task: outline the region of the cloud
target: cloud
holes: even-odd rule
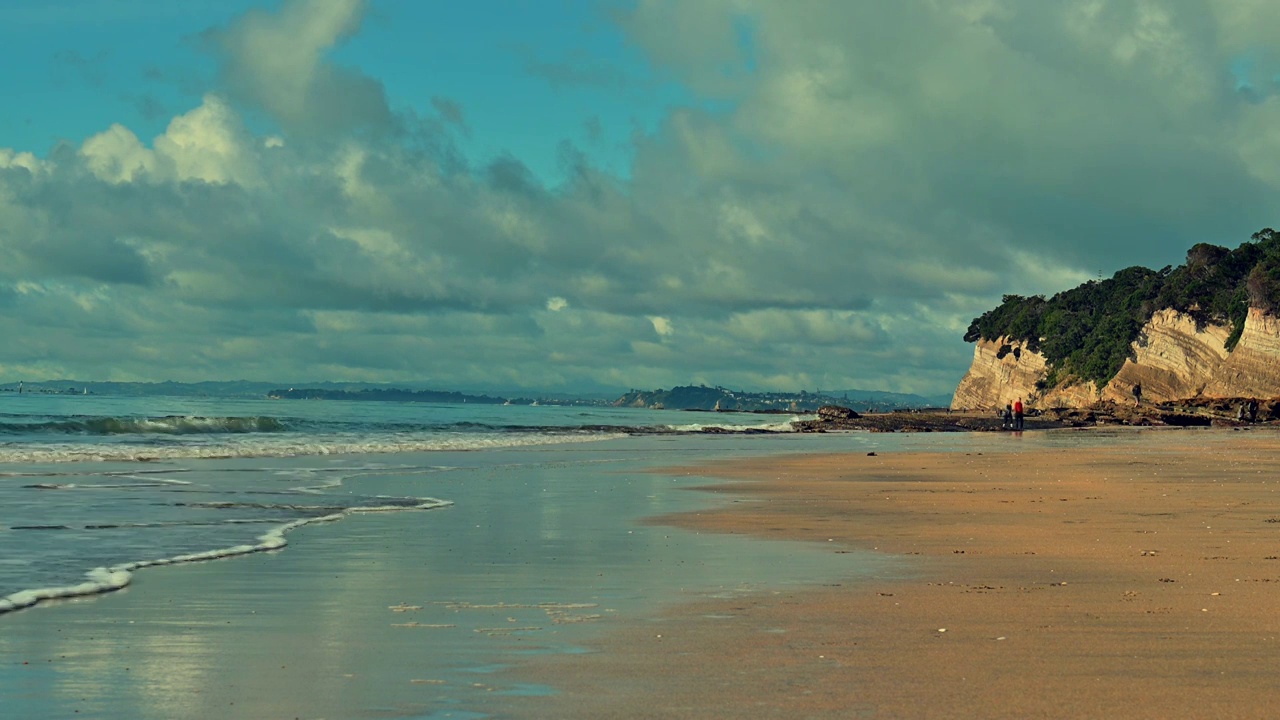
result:
[[[465,133],[469,133],[462,106],[457,102],[448,98],[434,95],[431,99],[431,105],[444,121],[459,128]]]
[[[152,148],[148,148],[128,129],[118,124],[86,140],[79,151],[86,165],[99,178],[115,184],[146,180],[154,182],[196,180],[208,183],[233,183],[249,185],[259,181],[256,162],[250,157],[252,141],[239,118],[223,100],[215,95],[207,95],[200,106],[171,120],[164,134],[154,139]]]
[[[327,0],[323,2],[287,0],[277,13],[253,9],[224,28],[207,31],[204,39],[221,62],[222,81],[235,100],[267,113],[286,131],[321,136],[358,130],[391,131],[394,122],[381,83],[355,70],[325,62],[326,54],[358,32],[367,6],[364,0]]]
[[[820,1],[784,5],[766,0],[639,0],[616,18],[632,46],[691,97],[650,130],[633,134],[633,162],[625,178],[600,170],[589,149],[563,144],[564,182],[548,186],[513,150],[478,162],[457,146],[469,120],[458,101],[427,94],[429,108],[392,107],[380,82],[360,69],[335,65],[331,53],[358,32],[367,7],[359,1],[296,2],[249,13],[203,36],[219,64],[218,80],[153,138],[105,120],[101,132],[38,157],[17,147],[0,152],[0,334],[15,339],[0,356],[0,368],[122,379],[234,377],[435,380],[443,384],[498,387],[657,387],[689,382],[756,388],[868,387],[932,393],[951,390],[972,353],[960,338],[969,321],[1009,292],[1049,294],[1126,265],[1175,263],[1195,241],[1235,244],[1273,220],[1280,175],[1280,95],[1241,98],[1229,68],[1280,28],[1280,14],[1264,2],[1243,13],[1235,2],[1116,0],[1081,3]],[[599,138],[603,115],[582,118]]]

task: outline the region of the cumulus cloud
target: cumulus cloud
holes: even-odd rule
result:
[[[222,79],[231,94],[246,105],[266,112],[286,130],[308,134],[327,134],[358,130],[390,130],[393,118],[381,83],[354,69],[341,67],[326,61],[328,52],[358,32],[366,9],[365,0],[289,0],[277,14],[261,10],[250,11],[225,28],[208,31],[204,37],[222,64]]]
[[[276,12],[253,11],[203,35],[219,66],[218,82],[153,138],[106,119],[101,132],[39,158],[20,147],[0,151],[0,334],[15,339],[0,356],[1,372],[129,379],[232,377],[415,380],[489,387],[641,387],[693,382],[756,388],[871,387],[937,393],[953,388],[972,351],[959,339],[968,321],[1008,292],[1051,293],[1130,264],[1165,265],[1200,240],[1233,245],[1268,224],[1280,181],[1280,95],[1241,96],[1229,68],[1280,29],[1280,10],[1225,0],[1029,3],[1000,0],[929,2],[718,0],[638,0],[616,19],[634,47],[694,97],[650,132],[634,134],[633,163],[625,179],[599,169],[588,151],[564,145],[565,182],[550,187],[512,153],[476,163],[455,144],[452,133],[468,130],[461,105],[438,95],[394,111],[379,80],[330,56],[362,26],[365,2],[290,0]]]

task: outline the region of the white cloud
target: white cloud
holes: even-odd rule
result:
[[[130,182],[135,179],[155,172],[157,163],[155,153],[143,145],[132,131],[118,124],[113,124],[109,129],[89,138],[83,143],[80,152],[86,159],[89,168],[98,178],[115,183]]]
[[[116,184],[147,180],[154,182],[193,180],[212,183],[255,184],[259,181],[256,164],[247,146],[250,140],[239,118],[221,98],[211,94],[205,96],[201,105],[171,121],[165,133],[155,138],[152,149],[145,146],[132,131],[118,124],[86,140],[79,149],[88,167],[98,178]]]

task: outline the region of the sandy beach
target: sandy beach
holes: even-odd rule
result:
[[[698,530],[824,543],[834,553],[870,549],[908,560],[904,575],[686,604],[612,630],[586,655],[541,658],[518,669],[521,676],[557,686],[560,695],[525,699],[512,717],[1067,718],[1098,717],[1165,718],[1269,717],[1280,700],[1280,684],[1271,672],[1280,659],[1280,439],[1271,431],[1168,430],[1135,432],[1113,444],[1018,451],[845,453],[750,459],[675,471],[723,479],[704,489],[727,499],[719,509],[653,518],[650,522]]]

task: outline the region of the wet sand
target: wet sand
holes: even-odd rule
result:
[[[521,676],[562,689],[556,696],[524,699],[512,717],[653,718],[769,717],[824,718],[1244,718],[1273,716],[1280,695],[1280,530],[1280,437],[1270,431],[1147,431],[1105,448],[1041,448],[1020,452],[834,454],[742,460],[684,471],[725,480],[706,489],[727,499],[721,509],[656,517],[652,522],[692,529],[823,543],[833,553],[870,548],[911,561],[903,577],[854,580],[806,589],[787,589],[681,606],[613,630],[587,655],[541,659],[517,670]]]

